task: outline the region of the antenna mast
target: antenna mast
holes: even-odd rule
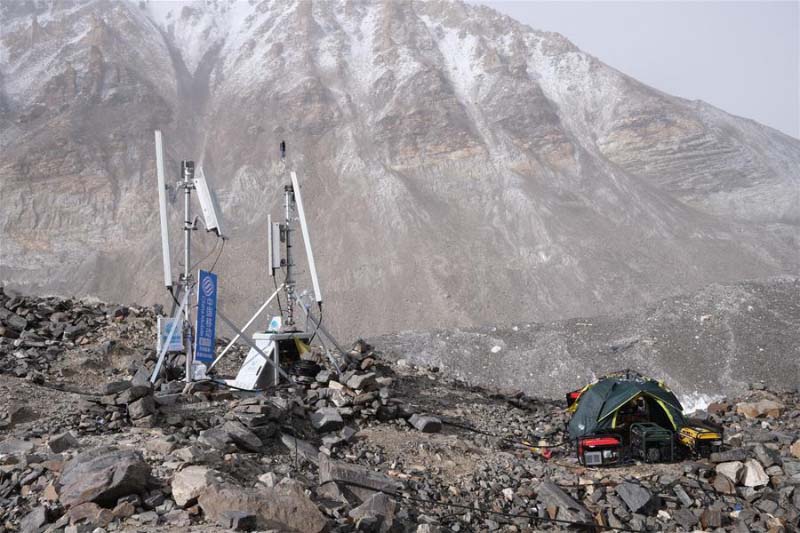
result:
[[[181,278],[182,285],[185,291],[190,291],[191,287],[190,282],[192,277],[190,269],[191,265],[190,261],[191,257],[190,251],[191,247],[191,232],[195,229],[191,216],[191,191],[195,188],[194,181],[194,162],[185,160],[181,162],[181,167],[183,180],[179,184],[184,190],[184,197],[185,201],[184,210],[185,215],[184,220],[184,272]],[[192,305],[186,305],[184,308],[184,341],[186,360],[186,370],[185,379],[187,383],[192,381],[193,341],[191,315]]]

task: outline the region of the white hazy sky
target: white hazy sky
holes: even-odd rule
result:
[[[473,0],[491,7],[537,29],[559,32],[585,51],[623,72],[662,91],[689,99],[700,99],[733,114],[753,119],[800,139],[800,0],[772,1],[605,1]]]

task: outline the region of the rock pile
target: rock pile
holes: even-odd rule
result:
[[[114,348],[116,341],[108,337],[106,329],[116,324],[116,337],[144,337],[152,334],[152,311],[135,306],[117,306],[51,297],[41,298],[20,295],[4,287],[0,292],[0,372],[5,373],[43,383],[46,375],[59,375],[59,360],[69,351],[79,351],[84,365],[105,358]],[[142,316],[143,320],[127,320]],[[146,344],[151,348],[152,340]]]
[[[54,383],[81,354],[61,335],[46,342],[63,347],[62,366],[43,365],[19,375],[11,347],[32,327],[43,330],[39,303],[72,314],[69,320],[83,320],[92,306],[4,295],[3,307],[29,322],[9,321],[21,328],[18,338],[3,337],[3,365],[13,356],[13,371],[0,375],[0,394],[18,401],[6,410],[6,426],[0,438],[0,528],[9,531],[94,531],[152,531],[164,527],[182,530],[198,524],[210,530],[387,531],[517,531],[565,529],[576,523],[640,531],[793,531],[800,520],[800,398],[796,392],[775,393],[756,386],[746,397],[720,401],[693,415],[725,426],[725,448],[709,458],[654,465],[633,463],[610,469],[591,469],[578,465],[562,431],[567,418],[560,404],[505,391],[489,391],[456,382],[438,369],[388,362],[363,341],[355,344],[338,375],[318,353],[308,352],[301,380],[265,393],[248,393],[205,382],[186,384],[162,379],[150,386],[148,365],[125,365],[102,381],[90,380],[92,394],[60,392],[42,385]],[[92,339],[80,349],[92,351],[132,318],[117,319],[112,307],[99,304],[92,324],[77,338]],[[152,329],[136,337],[136,326],[120,342],[121,352],[110,356],[111,365],[131,347],[151,344]],[[54,425],[34,400],[41,394],[62,414]]]

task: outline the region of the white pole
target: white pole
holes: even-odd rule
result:
[[[294,193],[294,197],[297,208],[303,239],[314,291],[315,299],[320,305],[322,302],[322,295],[318,279],[315,263],[305,216],[301,193],[296,174],[293,170],[291,176],[292,185]]]

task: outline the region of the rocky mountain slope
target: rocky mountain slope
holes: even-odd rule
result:
[[[0,528],[8,532],[77,531],[185,532],[260,531],[437,533],[441,531],[491,532],[602,530],[606,531],[796,531],[800,521],[800,395],[795,391],[770,391],[758,384],[738,398],[720,401],[695,415],[725,426],[725,449],[706,458],[683,457],[671,463],[647,464],[627,458],[618,467],[590,468],[579,465],[564,432],[565,405],[512,391],[466,386],[449,370],[387,359],[362,342],[356,342],[341,376],[327,367],[290,385],[253,394],[204,383],[190,385],[161,377],[152,387],[147,378],[154,365],[154,312],[148,308],[18,295],[0,287]],[[322,354],[313,349],[306,362],[325,363]]]
[[[183,159],[201,160],[220,199],[230,238],[218,266],[224,308],[237,317],[250,313],[266,295],[264,235],[267,212],[277,213],[285,175],[276,150],[281,138],[289,142],[289,163],[301,176],[320,273],[328,302],[327,321],[340,334],[369,333],[587,316],[627,308],[711,283],[797,272],[800,213],[800,141],[709,106],[666,95],[613,70],[558,35],[531,29],[483,7],[437,2],[262,2],[10,2],[0,5],[0,229],[2,236],[0,279],[23,289],[146,302],[162,299],[152,129],[164,129],[171,170]],[[211,238],[198,235],[198,258],[212,250]],[[180,199],[172,203],[176,231]]]
[[[526,322],[511,326],[492,326],[388,335],[370,340],[384,349],[388,357],[407,358],[413,363],[438,365],[442,371],[478,385],[517,388],[533,395],[557,398],[609,372],[630,368],[667,382],[685,404],[704,404],[721,395],[742,394],[752,381],[760,381],[777,390],[792,390],[800,383],[800,281],[796,277],[765,281],[711,285],[698,292],[662,300],[642,310],[614,315],[579,318],[544,324]]]

